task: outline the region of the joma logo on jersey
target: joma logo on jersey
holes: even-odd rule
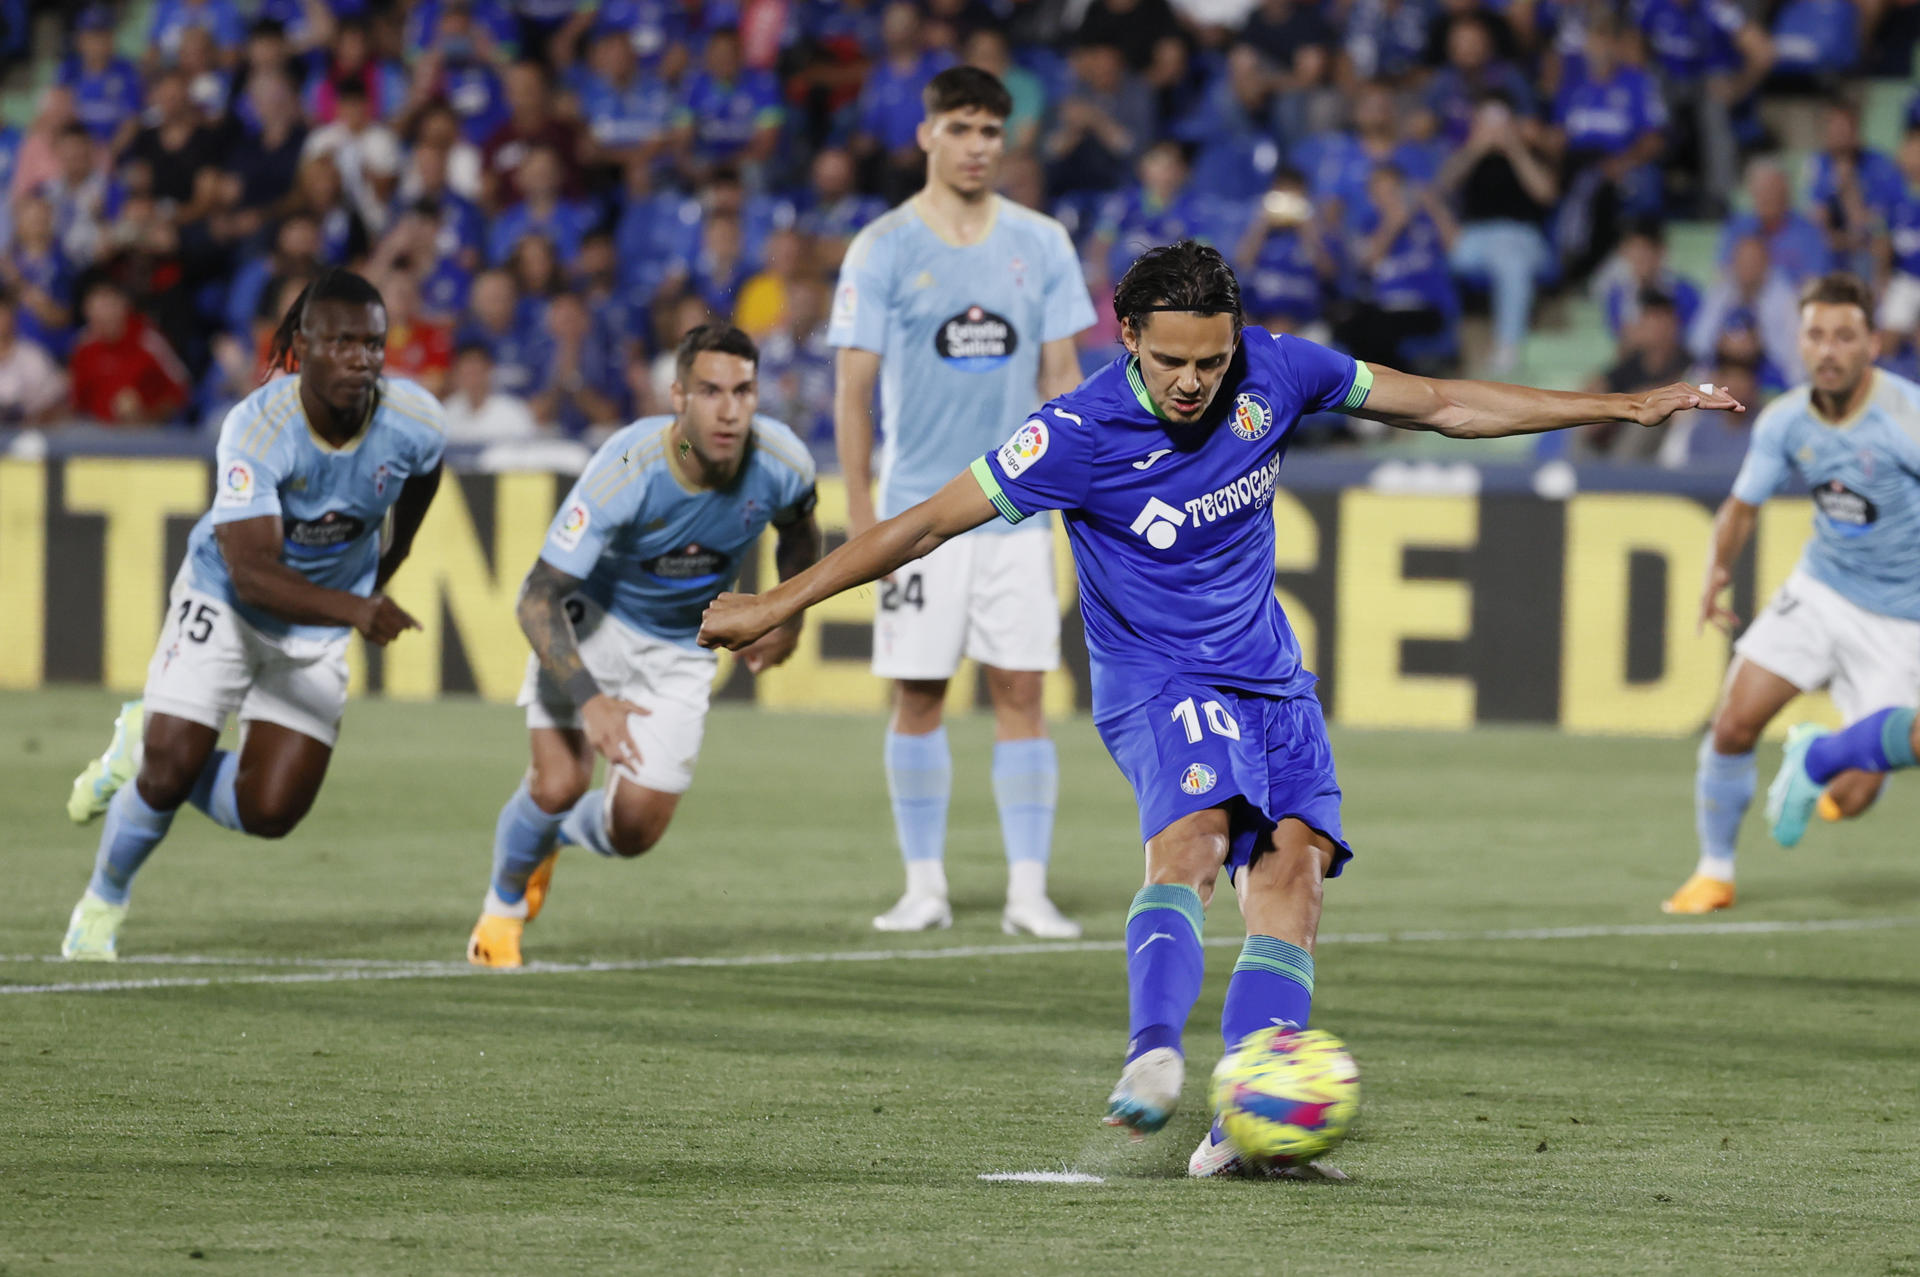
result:
[[[1010,320],[976,305],[940,323],[935,338],[936,351],[945,360],[963,372],[987,372],[1001,367],[1018,347],[1017,334]]]

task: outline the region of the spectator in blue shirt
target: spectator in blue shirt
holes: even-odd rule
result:
[[[761,179],[763,169],[776,153],[783,116],[778,86],[769,73],[743,67],[738,32],[723,30],[710,34],[701,70],[691,77],[676,119],[683,170],[696,184],[720,165],[735,165]]]
[[[1803,81],[1825,82],[1854,70],[1859,63],[1862,43],[1861,7],[1857,0],[1790,0],[1776,13],[1771,34],[1776,57],[1775,68],[1779,74]]]
[[[149,36],[151,54],[161,62],[171,63],[177,60],[182,36],[188,27],[207,30],[219,51],[230,55],[238,52],[246,39],[246,24],[232,0],[164,0],[155,10]]]
[[[433,45],[414,63],[414,100],[423,101],[436,97],[444,98],[460,118],[463,137],[476,146],[483,145],[507,123],[509,115],[503,84],[488,59],[493,43],[479,37],[474,13],[464,4],[450,2],[439,13],[433,28]]]
[[[1890,218],[1905,192],[1905,181],[1898,166],[1886,155],[1861,145],[1859,109],[1846,98],[1836,98],[1827,108],[1824,117],[1823,148],[1810,157],[1807,183],[1811,220],[1826,233],[1830,252],[1836,266],[1870,278],[1873,272],[1872,249],[1874,239]]]
[[[1260,55],[1272,70],[1283,137],[1302,137],[1324,126],[1338,106],[1338,94],[1332,82],[1339,48],[1339,36],[1315,0],[1260,0],[1241,32],[1241,40]]]
[[[454,191],[449,180],[449,151],[444,147],[423,141],[414,148],[412,174],[397,196],[391,216],[395,218],[409,210],[427,216],[432,222],[434,260],[456,260],[468,274],[480,267],[486,247],[486,221],[477,204]]]
[[[657,189],[650,165],[634,164],[627,166],[620,214],[613,231],[623,286],[645,299],[680,284],[697,249],[701,212],[699,201],[670,189]]]
[[[1770,391],[1777,392],[1805,379],[1806,371],[1799,355],[1798,330],[1799,318],[1795,287],[1776,270],[1764,238],[1750,234],[1736,241],[1726,274],[1710,288],[1688,332],[1688,344],[1697,359],[1706,360],[1723,347],[1731,334],[1749,342],[1759,361],[1761,382]]]
[[[1676,422],[1660,452],[1659,462],[1666,467],[1731,475],[1739,469],[1751,444],[1754,421],[1764,396],[1756,356],[1730,341],[1717,352],[1705,371],[1711,382],[1749,409],[1746,413],[1695,410]]]
[[[1561,158],[1567,197],[1558,226],[1560,255],[1572,277],[1584,279],[1616,246],[1625,217],[1659,214],[1661,178],[1653,163],[1661,155],[1667,118],[1657,85],[1648,73],[1626,62],[1628,36],[1615,21],[1605,15],[1589,23],[1584,65],[1568,70],[1556,104],[1549,146]]]
[[[108,233],[120,211],[126,193],[123,186],[100,162],[97,142],[83,124],[75,123],[63,129],[56,143],[57,172],[35,188],[35,194],[47,201],[54,213],[56,233],[66,258],[82,271],[96,263],[108,251]]]
[[[1464,145],[1446,161],[1436,187],[1458,200],[1461,228],[1450,258],[1455,272],[1489,286],[1496,343],[1489,371],[1496,377],[1507,377],[1517,367],[1537,288],[1553,258],[1541,226],[1558,193],[1559,185],[1550,163],[1509,103],[1497,93],[1481,99]]]
[[[577,258],[567,266],[567,287],[586,302],[598,340],[612,353],[621,368],[645,356],[649,325],[648,298],[622,285],[616,239],[610,231],[596,231],[584,238]]]
[[[1404,368],[1436,369],[1449,361],[1460,306],[1448,266],[1448,250],[1458,231],[1449,212],[1430,190],[1415,196],[1403,172],[1388,163],[1374,168],[1369,178],[1369,203],[1378,211],[1378,227],[1358,242],[1354,256],[1368,295],[1336,330],[1354,357]]]
[[[518,24],[510,4],[503,0],[421,0],[408,11],[403,37],[406,50],[415,55],[436,51],[446,54],[450,27],[457,43],[462,36],[468,40],[484,61],[504,60],[517,54]]]
[[[791,426],[818,458],[834,458],[833,398],[834,378],[834,351],[826,342],[829,288],[824,278],[799,281],[790,293],[786,321],[760,345],[759,379],[761,390],[761,411]]]
[[[667,142],[674,106],[667,89],[655,78],[641,73],[632,40],[626,32],[605,26],[598,28],[590,47],[588,67],[576,73],[572,83],[590,134],[589,157],[593,164],[623,169],[630,163],[651,163]]]
[[[1764,241],[1772,265],[1796,288],[1806,280],[1831,269],[1832,257],[1828,242],[1817,225],[1792,208],[1792,191],[1787,172],[1773,160],[1759,159],[1748,165],[1746,187],[1752,210],[1731,218],[1722,236],[1719,259],[1724,266],[1732,261],[1735,245],[1742,239],[1755,235]]]
[[[1250,200],[1261,194],[1278,167],[1282,152],[1276,140],[1306,136],[1307,128],[1283,122],[1290,111],[1302,122],[1312,115],[1306,98],[1291,99],[1300,108],[1295,111],[1263,54],[1250,44],[1235,44],[1226,55],[1224,73],[1214,76],[1200,105],[1175,127],[1174,134],[1194,147],[1193,181],[1224,199]]]
[[[650,72],[655,71],[671,44],[687,41],[694,33],[689,29],[689,16],[685,7],[676,0],[592,0],[582,6],[576,18],[577,31],[562,30],[553,46],[555,59],[561,66],[570,64],[575,60],[569,36],[576,41],[582,34],[594,38],[609,32],[618,32],[627,40],[640,66]]]
[[[1736,0],[1638,0],[1636,22],[1647,45],[1670,112],[1681,136],[1674,150],[1681,156],[1697,151],[1701,160],[1700,204],[1712,216],[1724,215],[1725,202],[1737,182],[1738,147],[1734,113],[1745,110],[1773,63],[1773,43]]]
[[[467,322],[456,332],[455,347],[475,342],[485,347],[494,361],[494,388],[500,392],[522,396],[529,394],[539,378],[537,334],[526,332],[519,323],[519,296],[513,279],[505,270],[488,270],[475,277],[470,294]]]
[[[18,321],[20,333],[45,347],[56,359],[64,359],[71,348],[74,324],[75,272],[57,243],[52,205],[37,196],[20,200],[14,210],[14,234],[12,243],[0,261],[0,285],[20,302]]]
[[[916,134],[924,115],[922,93],[934,76],[953,62],[951,56],[927,49],[916,6],[898,1],[888,4],[882,14],[882,55],[868,73],[857,106],[857,121],[851,142],[853,153],[872,166],[880,188],[890,202],[904,197],[918,182],[922,162]]]
[[[1495,59],[1495,41],[1485,17],[1477,13],[1449,25],[1446,42],[1447,63],[1432,77],[1424,94],[1424,106],[1436,116],[1440,136],[1450,147],[1462,144],[1470,133],[1477,103],[1495,93],[1508,103],[1510,109],[1524,117],[1532,117],[1536,110],[1532,88],[1514,65]]]
[[[850,152],[835,148],[823,148],[813,159],[807,205],[799,217],[798,228],[813,241],[815,266],[829,274],[837,272],[848,245],[860,229],[886,211],[884,200],[856,191],[856,167]]]
[[[1638,316],[1639,297],[1650,291],[1671,298],[1683,331],[1689,330],[1701,303],[1700,290],[1691,280],[1675,271],[1667,264],[1665,227],[1658,221],[1643,218],[1630,226],[1615,256],[1594,280],[1594,288],[1609,327],[1616,339]]]
[[[1244,308],[1250,320],[1269,331],[1291,333],[1322,341],[1330,335],[1324,323],[1327,303],[1340,272],[1341,260],[1338,236],[1328,234],[1321,223],[1321,213],[1310,200],[1306,178],[1296,170],[1284,169],[1277,172],[1268,191],[1255,206],[1252,220],[1241,239],[1236,259],[1242,285]]]
[[[564,293],[550,299],[537,340],[538,362],[530,403],[535,419],[544,426],[556,426],[569,437],[581,437],[590,427],[615,425],[624,421],[625,370],[598,336],[585,304],[578,296]]]
[[[698,296],[715,316],[730,319],[734,312],[740,288],[755,271],[744,250],[744,232],[738,217],[731,214],[716,214],[707,216],[702,228],[700,252],[693,264],[688,285],[694,295]]]
[[[1362,85],[1353,98],[1353,131],[1325,133],[1304,140],[1292,149],[1293,164],[1307,175],[1313,197],[1343,223],[1349,236],[1369,233],[1377,222],[1377,211],[1372,207],[1370,179],[1375,168],[1391,163],[1414,188],[1425,188],[1437,174],[1440,165],[1439,148],[1401,138],[1402,114],[1394,92],[1382,83]]]
[[[97,5],[83,10],[75,23],[74,50],[61,65],[57,82],[72,91],[77,118],[96,139],[117,155],[137,130],[144,94],[138,69],[115,53],[114,17],[109,9]]]
[[[1190,238],[1207,239],[1208,224],[1195,192],[1189,184],[1189,168],[1181,143],[1164,139],[1150,146],[1137,164],[1138,183],[1108,197],[1100,211],[1093,239],[1092,260],[1105,262],[1109,280],[1118,281],[1139,254],[1151,247]]]
[[[563,259],[569,259],[577,252],[581,240],[598,219],[589,205],[562,198],[563,170],[559,156],[550,146],[531,147],[517,172],[522,199],[496,216],[490,229],[488,255],[490,264],[501,265],[521,239],[529,235],[541,235],[550,241]]]
[[[1881,249],[1886,281],[1876,323],[1884,334],[1883,347],[1890,349],[1896,344],[1910,342],[1920,324],[1920,127],[1909,125],[1899,153],[1899,164],[1904,180],[1904,190],[1889,219]]]
[[[1131,171],[1136,158],[1153,140],[1157,121],[1154,99],[1139,79],[1129,73],[1118,49],[1111,46],[1097,45],[1080,48],[1072,56],[1074,83],[1060,106],[1056,125],[1044,144],[1049,190],[1057,196],[1080,192],[1110,191]]]
[[[1352,75],[1361,80],[1398,80],[1419,70],[1427,49],[1430,25],[1438,10],[1432,0],[1356,0],[1346,15],[1344,52]]]

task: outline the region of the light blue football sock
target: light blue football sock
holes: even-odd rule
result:
[[[116,793],[108,806],[95,866],[89,885],[89,892],[112,904],[125,905],[129,897],[131,882],[147,858],[168,832],[176,812],[152,809],[139,795],[137,783],[128,783]]]
[[[620,858],[610,842],[606,816],[606,792],[602,789],[592,789],[582,796],[561,820],[558,831],[558,840],[565,845],[579,846],[604,857]]]
[[[497,820],[493,856],[492,888],[501,903],[512,905],[523,902],[528,879],[552,850],[565,814],[549,814],[532,799],[527,783],[523,781],[503,807]]]
[[[1008,863],[1031,861],[1048,863],[1058,790],[1057,753],[1053,742],[1045,737],[996,743],[993,756],[992,779]]]
[[[1913,767],[1917,764],[1911,739],[1917,712],[1910,708],[1888,708],[1876,712],[1841,730],[1815,740],[1806,752],[1805,767],[1808,777],[1818,784],[1825,784],[1844,771],[1853,770],[1881,773]]]
[[[1129,995],[1129,1041],[1126,1058],[1129,1062],[1151,1050],[1166,1046],[1183,1053],[1182,1038],[1184,1026],[1199,995],[1205,964],[1201,937],[1205,915],[1198,891],[1187,885],[1147,885],[1136,894],[1126,924]]]
[[[886,734],[885,765],[896,831],[904,861],[942,861],[952,780],[952,764],[945,727],[923,735]]]
[[[1715,751],[1710,734],[1699,747],[1696,783],[1696,828],[1700,845],[1700,857],[1696,872],[1725,882],[1734,880],[1735,850],[1739,828],[1756,789],[1757,771],[1754,752],[1725,756]]]
[[[239,832],[246,832],[238,814],[235,780],[239,763],[238,751],[216,750],[209,759],[189,796],[189,802],[211,820],[225,828]]]
[[[1222,1016],[1222,1037],[1229,1051],[1248,1035],[1282,1022],[1295,1028],[1305,1028],[1310,1014],[1314,979],[1314,959],[1305,949],[1279,938],[1263,935],[1248,935],[1228,985]]]

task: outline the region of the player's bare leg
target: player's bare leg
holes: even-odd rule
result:
[[[1272,831],[1267,848],[1235,876],[1235,886],[1248,937],[1229,986],[1221,1030],[1228,1048],[1249,1034],[1276,1025],[1306,1026],[1312,990],[1312,958],[1322,906],[1324,882],[1338,852],[1331,839],[1297,819],[1286,819]],[[1191,1177],[1231,1176],[1244,1170],[1238,1151],[1218,1130],[1210,1129],[1189,1159]],[[1345,1174],[1320,1162],[1278,1172],[1295,1178],[1344,1179]]]
[[[644,854],[659,843],[672,819],[682,795],[654,790],[625,779],[616,773],[608,779],[609,808],[607,828],[609,845],[618,856],[630,859]]]
[[[475,965],[514,969],[522,965],[521,943],[525,925],[537,916],[549,891],[558,852],[555,842],[561,822],[591,786],[595,757],[583,730],[540,727],[529,730],[530,764],[521,788],[504,806],[496,825],[493,869],[482,912],[469,938],[468,957]]]
[[[1703,915],[1734,904],[1734,855],[1739,827],[1758,783],[1753,751],[1766,727],[1801,691],[1794,684],[1746,658],[1737,656],[1731,666],[1709,730],[1699,749],[1696,788],[1696,826],[1701,850],[1694,874],[1660,907],[1667,913]]]
[[[1231,822],[1227,807],[1216,807],[1183,816],[1147,842],[1145,885],[1135,898],[1127,923],[1130,1033],[1126,1066],[1108,1101],[1107,1124],[1124,1128],[1137,1139],[1162,1128],[1176,1110],[1184,1079],[1183,1028],[1200,991],[1203,969],[1202,931],[1204,912],[1231,849]]]
[[[237,753],[217,749],[219,733],[214,727],[157,711],[146,715],[138,775],[110,802],[92,881],[73,912],[61,950],[66,957],[85,960],[113,960],[117,955],[117,931],[126,915],[132,879],[167,832],[179,807],[190,802],[223,827],[268,838],[284,837],[303,819],[323,783],[332,752],[330,745],[278,724],[254,721],[243,724],[243,746]]]
[[[1854,770],[1841,773],[1828,784],[1818,803],[1818,811],[1823,819],[1833,822],[1855,818],[1863,814],[1877,801],[1885,782],[1885,775]]]
[[[1062,915],[1048,896],[1046,883],[1058,787],[1057,754],[1047,734],[1043,705],[1044,672],[1006,670],[989,666],[984,670],[995,715],[996,737],[993,779],[1009,870],[1008,891],[1001,929],[1008,934],[1027,934],[1046,939],[1078,939],[1083,932],[1078,923]]]
[[[951,786],[951,761],[942,721],[948,680],[899,680],[895,684],[893,713],[886,747],[888,784],[906,875],[906,891],[891,909],[873,919],[874,928],[885,931],[920,931],[952,925],[944,863],[944,845]]]

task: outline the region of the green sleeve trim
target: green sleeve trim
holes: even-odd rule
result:
[[[1196,938],[1203,935],[1204,911],[1199,894],[1193,887],[1179,884],[1156,885],[1144,886],[1136,895],[1128,915],[1128,922],[1138,915],[1151,910],[1165,910],[1177,913],[1188,922]]]
[[[1912,732],[1917,713],[1911,709],[1899,709],[1887,716],[1882,725],[1882,751],[1893,769],[1916,767],[1916,758],[1912,743]]]
[[[1374,383],[1374,375],[1368,365],[1362,361],[1356,361],[1354,381],[1345,399],[1337,410],[1345,412],[1352,412],[1363,406]]]
[[[985,456],[974,459],[969,470],[1003,519],[1012,525],[1024,521],[1025,516],[1012,504],[1003,491]]]

